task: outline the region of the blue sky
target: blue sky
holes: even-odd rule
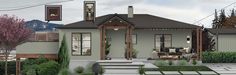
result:
[[[97,3],[96,10],[97,14],[95,15],[99,16],[109,14],[119,13],[123,14],[127,14],[127,7],[131,4],[134,8],[134,13],[137,14],[149,14],[166,18],[175,20],[192,24],[201,19],[213,13],[215,9],[220,9],[236,1],[234,0],[96,0],[96,5]],[[19,0],[1,0],[0,3],[0,9],[10,9],[6,7],[16,8],[20,8],[20,7],[33,5],[49,3],[55,1],[66,1],[68,2],[56,3],[51,5],[60,4],[63,6],[63,12],[62,21],[57,21],[52,23],[56,23],[65,24],[71,23],[82,20],[83,18],[83,1],[85,0],[74,0],[70,1],[64,0],[23,0],[25,1]],[[26,20],[31,20],[35,19],[44,20],[44,5],[39,6],[20,10],[10,11],[0,11],[0,14],[4,14],[15,15]],[[206,27],[211,27],[211,23],[213,18],[213,16],[210,17],[198,23],[195,24],[199,25],[203,25],[202,24]],[[231,7],[226,8],[226,12],[229,12],[231,9],[236,7],[236,5],[229,6]]]

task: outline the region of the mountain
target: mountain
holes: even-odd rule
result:
[[[38,20],[30,20],[32,21],[27,21],[26,24],[26,26],[34,30],[35,31],[54,31],[55,29],[55,27],[63,26],[60,24],[48,23]]]

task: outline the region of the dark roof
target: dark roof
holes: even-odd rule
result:
[[[217,30],[218,30],[218,33],[221,34],[236,34],[236,28],[221,28],[223,29],[208,29],[210,33],[217,34]]]
[[[81,21],[65,25],[61,27],[57,27],[57,28],[62,29],[93,29],[97,28],[97,26],[105,21],[110,20],[108,19],[115,16],[113,15],[116,15],[121,18],[129,22],[134,25],[135,28],[138,29],[159,28],[169,28],[186,29],[190,29],[199,27],[199,26],[191,24],[181,22],[168,19],[160,17],[147,14],[134,14],[133,18],[128,18],[127,14],[109,14],[107,15],[106,15],[98,17],[95,18],[95,22],[87,21]]]

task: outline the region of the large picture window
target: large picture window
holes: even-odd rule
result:
[[[91,54],[91,33],[72,33],[72,55],[75,56],[90,56]]]
[[[165,48],[173,46],[172,45],[172,36],[169,34],[156,34],[155,37],[155,48],[160,50],[163,51],[164,51]]]

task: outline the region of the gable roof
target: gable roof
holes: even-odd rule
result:
[[[201,27],[199,26],[190,24],[182,22],[172,20],[151,15],[147,14],[134,14],[133,18],[128,18],[127,14],[107,14],[109,15],[105,15],[97,17],[96,17],[94,22],[88,21],[81,21],[65,25],[61,27],[56,27],[59,29],[97,29],[98,25],[105,21],[110,20],[108,19],[114,17],[114,15],[119,17],[126,21],[131,22],[129,23],[133,24],[136,29],[142,29],[157,28],[159,29],[164,28],[168,28],[172,29],[170,28],[177,29],[191,29]]]
[[[236,28],[222,28],[220,29],[208,29],[210,33],[217,34],[217,30],[219,34],[236,34]]]

